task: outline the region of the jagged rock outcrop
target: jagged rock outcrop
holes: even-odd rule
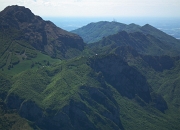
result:
[[[24,101],[22,102],[20,107],[19,108],[19,114],[23,117],[31,121],[37,122],[39,119],[43,117],[43,111],[35,102],[31,101],[27,100],[29,101]]]
[[[173,57],[166,55],[159,56],[145,55],[139,54],[133,47],[129,46],[119,46],[121,47],[117,47],[114,51],[114,53],[123,58],[125,61],[131,63],[129,64],[136,63],[134,64],[139,64],[143,65],[147,67],[147,66],[154,69],[156,71],[162,72],[164,70],[169,70],[175,66],[175,62],[179,60],[180,58],[179,56]]]
[[[82,95],[81,96],[82,99],[87,101],[87,103],[91,104],[93,107],[95,102],[97,107],[97,103],[101,104],[106,107],[107,107],[108,111],[106,110],[99,110],[101,115],[101,116],[93,115],[97,118],[98,118],[95,122],[89,119],[89,117],[93,112],[92,108],[89,108],[85,103],[71,99],[68,104],[64,106],[61,110],[57,111],[57,110],[46,109],[44,110],[37,105],[34,101],[21,99],[16,95],[9,95],[9,96],[6,101],[7,107],[9,109],[18,111],[21,117],[28,119],[30,121],[34,122],[39,128],[49,130],[53,129],[54,130],[85,130],[83,129],[91,130],[95,130],[100,129],[94,124],[98,122],[96,121],[104,122],[104,118],[100,117],[103,116],[111,121],[111,127],[116,130],[122,129],[123,130],[124,129],[121,123],[119,116],[119,110],[117,106],[115,107],[108,103],[109,98],[106,97],[106,95],[95,88],[83,87],[80,88],[83,89],[88,89],[86,90],[87,92],[90,88],[91,89],[89,93],[90,93],[92,99],[88,99]],[[93,104],[91,103],[94,102]]]
[[[162,112],[163,112],[168,109],[167,103],[164,99],[160,94],[154,93],[151,87],[148,83],[146,79],[139,71],[134,68],[130,66],[124,61],[122,57],[119,56],[114,54],[111,54],[107,56],[100,56],[96,55],[91,61],[90,65],[94,70],[95,71],[99,73],[103,73],[100,75],[104,76],[105,80],[114,87],[115,87],[118,92],[123,96],[125,96],[130,99],[134,99],[142,106],[146,106],[146,104],[150,104],[157,109]],[[138,56],[138,55],[134,50],[133,53],[134,52],[133,56]],[[161,69],[168,69],[167,67],[163,68],[163,64]],[[125,53],[128,50],[124,50]],[[129,49],[132,51],[131,48],[127,48]]]
[[[11,109],[19,109],[21,105],[21,104],[23,101],[23,99],[22,99],[17,95],[13,93],[11,94],[10,94],[6,97],[5,101],[7,105],[8,108]]]
[[[165,55],[166,56],[142,56],[142,59],[146,62],[147,62],[149,66],[153,68],[153,69],[157,71],[161,71],[162,73],[162,71],[167,69],[167,70],[171,69],[174,65],[176,60],[180,59],[178,58],[180,57],[173,58],[169,56]]]
[[[97,130],[96,126],[92,123],[88,117],[88,116],[90,112],[90,110],[84,103],[75,101],[73,100],[72,99],[69,103],[69,105],[68,105],[63,108],[63,112],[68,115],[69,118],[73,129],[78,129],[82,130],[85,129],[90,130],[92,129]]]
[[[92,68],[97,72],[101,71],[103,74],[106,80],[119,91],[121,95],[125,96],[131,99],[135,97],[136,94],[140,97],[146,102],[147,102],[151,101],[150,92],[149,87],[150,87],[146,81],[145,77],[142,75],[135,69],[129,66],[128,65],[126,62],[124,62],[122,58],[112,54],[112,55],[101,57],[97,56],[97,58],[94,58],[91,63]]]
[[[164,111],[168,109],[167,103],[166,102],[163,97],[159,94],[153,92],[152,94],[151,92],[152,102],[152,106],[156,108],[162,112],[164,113]]]
[[[83,86],[79,89],[87,91],[91,99],[89,99],[86,97],[82,95],[81,94],[81,99],[88,102],[90,105],[91,106],[96,107],[98,106],[97,103],[105,107],[108,110],[99,110],[99,113],[106,118],[113,122],[111,126],[112,126],[114,130],[118,130],[119,129],[123,130],[124,128],[119,117],[120,111],[119,112],[119,107],[115,99],[114,98],[112,93],[110,89],[105,85],[102,86],[104,87],[103,89],[87,86]],[[102,120],[101,118],[100,120]]]

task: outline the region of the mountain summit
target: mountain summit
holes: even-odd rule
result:
[[[16,30],[21,33],[20,34],[16,39],[17,40],[22,40],[26,41],[36,49],[43,52],[48,54],[48,55],[59,58],[68,58],[79,53],[81,51],[82,51],[85,45],[82,39],[82,38],[75,34],[66,31],[56,26],[56,25],[49,21],[45,21],[40,17],[33,14],[30,9],[21,6],[13,5],[14,6],[9,6],[3,10],[0,14],[0,31],[4,32],[8,30]]]

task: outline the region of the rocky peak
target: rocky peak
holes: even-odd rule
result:
[[[10,16],[14,17],[20,22],[27,22],[35,16],[31,11],[31,10],[22,6],[12,5],[14,6],[9,6],[4,9],[1,13],[2,16]]]
[[[22,6],[12,5],[14,6],[9,6],[4,9],[4,10],[0,12],[1,29],[12,28],[12,27],[18,29],[20,29],[20,25],[26,22],[32,22],[35,17],[35,16],[31,11],[31,10]]]
[[[31,11],[31,10],[21,6],[13,5],[14,6],[9,6],[3,10],[0,14],[0,30],[3,30],[16,29],[21,32],[22,36],[19,36],[17,40],[21,40],[26,41],[29,43],[36,49],[44,52],[51,56],[59,58],[68,58],[76,55],[74,54],[70,54],[74,52],[67,51],[72,48],[77,55],[78,53],[76,52],[81,52],[84,48],[85,45],[82,39],[82,38],[75,34],[66,31],[56,26],[56,25],[49,21],[44,21],[41,17],[34,15]]]

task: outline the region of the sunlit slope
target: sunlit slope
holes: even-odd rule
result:
[[[157,129],[162,128],[166,129],[171,128],[178,128],[172,116],[163,112],[169,111],[166,101],[158,94],[153,90],[142,74],[130,66],[120,57],[113,54],[104,56],[96,56],[91,58],[87,57],[81,57],[66,61],[62,61],[61,63],[48,67],[40,68],[37,70],[31,70],[25,71],[13,77],[12,80],[11,87],[7,89],[8,94],[5,99],[8,108],[13,109],[17,109],[19,114],[23,117],[33,122],[42,129],[80,129],[129,129],[131,126],[139,129],[147,127],[149,129]],[[165,107],[157,107],[157,103]],[[167,120],[173,120],[170,124]],[[116,68],[117,65],[119,69]]]

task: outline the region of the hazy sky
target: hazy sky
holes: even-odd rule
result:
[[[31,9],[34,14],[41,16],[73,16],[77,17],[77,16],[81,17],[82,16],[108,16],[112,17],[117,16],[136,16],[157,17],[180,17],[180,0],[0,0],[0,11],[4,9],[6,6],[11,5],[19,5],[24,6]]]

